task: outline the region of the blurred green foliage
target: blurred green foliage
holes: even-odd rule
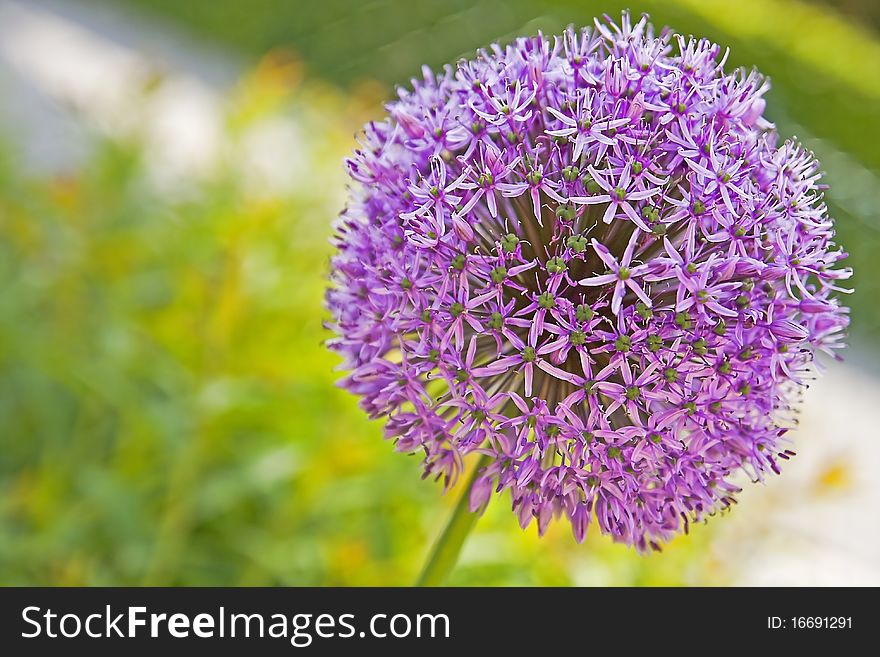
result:
[[[308,82],[266,59],[231,96],[225,129],[233,147],[261,119],[293,118],[302,128],[308,165],[288,192],[254,193],[232,149],[208,177],[173,195],[152,184],[142,139],[101,140],[88,164],[71,176],[34,180],[17,171],[15,152],[0,157],[0,565],[0,584],[128,584],[406,584],[412,581],[457,492],[441,497],[438,485],[420,481],[417,457],[403,458],[381,439],[381,426],[366,420],[352,397],[335,387],[337,359],[323,348],[322,309],[332,219],[343,204],[344,178],[339,161],[354,147],[351,136],[366,119],[379,113],[376,90],[354,82],[372,76],[389,85],[416,73],[422,61],[436,65],[494,39],[585,20],[596,12],[597,2],[533,2],[355,3],[327,0],[321,3],[131,0],[183,19],[202,33],[253,52],[290,44],[309,66]],[[758,65],[775,79],[769,110],[785,135],[797,130],[824,160],[842,241],[852,252],[859,291],[853,298],[856,334],[873,342],[880,332],[875,250],[880,239],[876,179],[880,136],[873,126],[880,109],[876,39],[828,14],[783,0],[716,3],[679,0],[662,4],[645,1],[657,20],[731,44],[734,64]],[[493,502],[469,543],[451,584],[706,584],[727,582],[732,574],[712,555],[712,523],[674,541],[664,553],[646,558],[593,534],[578,547],[561,525],[542,538],[520,531],[505,499]],[[769,39],[764,22],[782,13],[790,19]],[[810,39],[806,50],[793,47],[801,29]],[[601,9],[616,12],[620,3],[606,2]]]

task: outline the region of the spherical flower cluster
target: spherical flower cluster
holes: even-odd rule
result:
[[[846,254],[835,247],[816,159],[793,142],[780,143],[763,115],[768,82],[756,72],[723,72],[726,53],[709,41],[655,32],[645,17],[635,23],[625,14],[618,26],[609,20],[554,38],[520,38],[507,47],[495,46],[436,75],[428,70],[387,107],[387,119],[367,125],[358,150],[347,164],[355,184],[338,226],[328,302],[337,336],[330,342],[350,372],[343,382],[373,418],[386,417],[386,434],[401,452],[424,454],[425,474],[453,482],[471,453],[486,454],[471,493],[472,509],[484,508],[493,492],[508,491],[522,527],[536,519],[540,533],[554,516],[567,516],[579,541],[593,519],[602,532],[641,549],[652,547],[734,501],[734,476],[742,470],[755,480],[792,454],[783,436],[795,417],[799,393],[812,373],[814,353],[840,348],[849,318],[834,296],[850,271],[836,267]]]

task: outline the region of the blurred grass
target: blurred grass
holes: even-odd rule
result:
[[[368,425],[349,397],[334,387],[333,359],[321,346],[321,305],[328,248],[326,244],[327,200],[303,194],[287,198],[249,198],[231,167],[183,201],[168,201],[146,185],[141,144],[104,142],[82,174],[59,180],[19,180],[8,157],[0,177],[0,283],[4,290],[0,306],[0,415],[3,427],[0,557],[0,580],[9,583],[335,583],[368,577],[395,580],[410,566],[389,555],[419,550],[418,536],[391,532],[388,525],[399,513],[418,518],[418,502],[432,493],[420,487],[402,500],[391,483],[415,473],[404,460],[388,459],[380,477],[371,463],[371,444],[380,443],[378,426]],[[332,105],[334,114],[319,114],[330,101],[312,95],[325,106],[302,107],[301,122],[324,138],[311,154],[326,164],[311,171],[309,183],[342,185],[337,159],[350,138],[337,126],[343,100]],[[351,567],[369,555],[372,568],[367,574]],[[241,121],[241,112],[229,122],[232,135]]]
[[[381,426],[365,420],[352,397],[334,387],[336,359],[323,348],[322,309],[331,222],[344,201],[341,160],[353,147],[351,136],[368,117],[379,115],[375,88],[354,82],[373,75],[387,86],[414,74],[423,60],[436,66],[495,38],[582,21],[597,12],[591,2],[369,3],[357,6],[336,0],[317,3],[132,0],[185,21],[199,32],[257,53],[281,44],[292,45],[310,68],[306,83],[269,57],[228,98],[227,134],[230,150],[207,179],[188,183],[184,194],[170,194],[152,184],[141,139],[101,140],[83,169],[63,178],[27,179],[16,168],[16,153],[4,151],[0,160],[0,537],[0,584],[402,584],[411,582],[456,496],[440,497],[438,485],[420,481],[416,457],[402,458],[381,440]],[[731,44],[735,63],[757,64],[775,78],[769,106],[784,135],[797,130],[823,159],[833,188],[830,197],[843,242],[852,252],[859,291],[853,298],[856,334],[871,345],[880,336],[876,259],[880,227],[877,181],[880,101],[876,36],[816,8],[781,0],[724,2],[644,2],[657,20]],[[492,504],[468,545],[452,584],[709,584],[730,581],[729,567],[714,556],[711,524],[675,541],[663,554],[645,558],[594,535],[578,547],[560,524],[543,539],[518,529],[505,498]],[[301,129],[303,166],[287,192],[255,192],[235,148],[261,120],[294,120]],[[808,47],[795,48],[799,34],[808,35]],[[619,2],[601,8],[616,13]]]

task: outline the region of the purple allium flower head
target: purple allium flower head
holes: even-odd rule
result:
[[[494,492],[510,491],[514,510],[524,528],[535,518],[542,533],[553,516],[567,516],[579,541],[592,520],[615,539],[645,550],[733,502],[738,471],[758,480],[792,454],[784,437],[817,352],[841,348],[849,317],[834,296],[847,276],[824,201],[817,161],[793,141],[778,143],[772,124],[763,118],[768,81],[755,71],[723,71],[726,54],[714,43],[655,31],[644,16],[634,24],[626,13],[618,25],[607,19],[590,30],[569,30],[559,38],[520,38],[507,47],[496,45],[436,75],[429,70],[387,106],[388,118],[369,124],[348,166],[355,185],[338,227],[329,303],[337,336],[331,343],[350,372],[342,385],[358,395],[371,418],[386,417],[386,434],[402,452],[423,454],[425,473],[452,483],[471,452],[490,456],[472,488],[471,507],[482,509]]]

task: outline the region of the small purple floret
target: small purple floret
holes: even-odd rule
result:
[[[387,107],[387,119],[367,125],[360,146],[348,164],[354,186],[338,226],[328,302],[337,336],[331,343],[350,372],[343,382],[373,418],[386,418],[386,434],[402,452],[423,454],[426,474],[454,482],[472,452],[491,456],[472,489],[471,506],[482,509],[495,492],[508,490],[523,528],[535,518],[542,533],[553,516],[567,516],[579,541],[594,520],[602,532],[641,549],[652,548],[733,501],[738,471],[758,480],[792,454],[784,437],[819,350],[833,355],[843,344],[849,314],[835,299],[850,271],[837,265],[847,255],[835,245],[815,158],[791,140],[778,145],[774,127],[763,116],[769,83],[756,71],[723,72],[726,55],[715,43],[655,32],[645,16],[633,24],[626,13],[618,26],[607,19],[592,30],[569,30],[559,38],[521,38],[506,47],[496,45],[436,75],[428,70]]]

